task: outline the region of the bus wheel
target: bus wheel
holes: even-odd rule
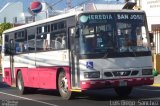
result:
[[[18,72],[17,81],[17,86],[21,94],[23,94],[27,93],[27,89],[28,88],[24,87],[24,83],[21,71]]]
[[[124,97],[128,97],[130,94],[132,90],[132,87],[119,87],[115,88],[115,92],[119,95],[117,96]]]
[[[64,71],[62,71],[59,73],[58,82],[58,86],[59,92],[62,97],[63,98],[69,100],[67,99],[71,99],[71,91],[68,90],[68,82]]]

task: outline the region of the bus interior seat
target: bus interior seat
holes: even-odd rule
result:
[[[43,41],[43,50],[47,50],[48,48],[48,41],[49,40],[45,39]]]
[[[51,41],[50,45],[51,49],[55,49],[55,40],[51,40]]]
[[[55,49],[61,49],[62,45],[62,41],[61,37],[57,37],[55,40]]]

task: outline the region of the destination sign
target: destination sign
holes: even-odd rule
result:
[[[88,19],[91,20],[109,20],[113,19],[113,16],[110,14],[104,15],[106,14],[103,14],[99,15],[88,15]]]
[[[92,23],[97,23],[101,21],[103,21],[107,22],[109,20],[113,20],[114,18],[113,19],[113,14],[89,14],[85,15],[81,15],[80,18],[80,22],[85,23],[87,22]]]
[[[107,14],[84,14],[80,16],[80,22],[83,23],[99,23],[112,22],[118,20],[125,20],[123,21],[127,20],[138,21],[143,21],[144,19],[144,14],[140,13],[142,14],[132,13],[111,13]]]
[[[129,20],[127,19],[134,20],[144,20],[144,15],[140,14],[117,14],[117,19],[120,20],[127,20],[125,19]]]

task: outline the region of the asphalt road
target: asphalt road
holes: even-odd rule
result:
[[[95,90],[86,92],[87,93],[77,93],[75,98],[71,100],[63,100],[60,96],[58,92],[53,90],[44,90],[40,89],[33,93],[32,94],[20,95],[17,89],[12,87],[10,87],[5,84],[1,82],[1,74],[0,77],[0,106],[45,106],[159,106],[160,104],[160,87],[149,86],[135,87],[132,92],[130,96],[127,98],[121,98],[117,96],[113,89],[108,89],[96,91]]]
[[[117,96],[113,89],[108,89],[97,91],[90,91],[84,94],[76,94],[76,98],[75,98],[71,100],[64,100],[60,97],[58,92],[57,91],[49,90],[39,90],[32,94],[20,95],[17,89],[15,88],[10,87],[1,82],[0,83],[0,105],[3,106],[159,106],[160,104],[160,89],[159,87],[147,86],[138,87],[134,88],[132,93],[131,94],[128,98],[121,98]]]

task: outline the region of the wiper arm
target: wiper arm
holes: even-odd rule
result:
[[[106,52],[103,57],[103,58],[107,58],[109,53],[113,52],[114,51],[113,47],[112,50],[110,47],[109,49],[106,49],[105,53]]]
[[[131,49],[133,54],[134,54],[135,58],[137,56],[134,49],[131,47],[129,48]]]
[[[108,51],[107,54],[106,52],[102,58],[107,58],[109,53]]]

